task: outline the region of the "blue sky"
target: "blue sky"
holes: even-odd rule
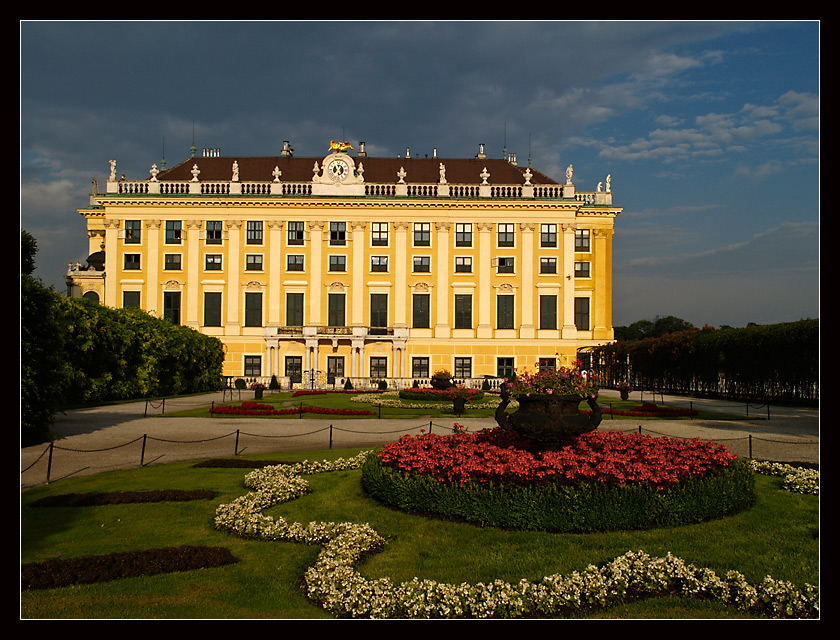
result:
[[[369,155],[433,154],[445,157],[473,157],[483,142],[489,156],[502,157],[504,149],[560,181],[571,163],[577,190],[590,192],[610,173],[615,205],[624,207],[614,235],[614,325],[673,314],[698,326],[766,324],[819,316],[819,40],[820,22],[645,21],[383,22],[54,22],[20,23],[21,226],[39,241],[36,275],[62,292],[67,263],[88,257],[84,221],[75,209],[86,206],[93,178],[104,185],[112,158],[126,178],[143,179],[164,154],[169,167],[187,158],[190,146],[220,148],[223,155],[277,155],[286,139],[300,157],[326,154],[329,140],[365,141]]]

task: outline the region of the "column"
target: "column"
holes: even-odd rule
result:
[[[449,263],[449,237],[450,223],[446,221],[436,222],[437,238],[437,255],[435,263],[437,282],[437,297],[434,330],[435,338],[450,338],[450,329],[448,312],[449,308],[449,298],[452,292],[449,283],[452,268]]]
[[[267,223],[269,231],[268,236],[268,260],[265,268],[269,278],[268,287],[267,313],[265,322],[266,326],[285,324],[285,319],[281,315],[281,287],[282,275],[285,270],[282,253],[283,239],[282,234],[284,222],[270,219]]]
[[[563,279],[562,292],[562,307],[563,313],[561,339],[575,339],[577,335],[577,330],[574,323],[574,297],[575,293],[574,276],[575,246],[575,237],[576,223],[561,223],[563,243],[562,274]]]
[[[153,220],[144,222],[144,236],[138,249],[142,246],[146,246],[146,251],[142,258],[147,264],[141,264],[145,274],[145,288],[148,298],[146,307],[160,317],[163,311],[162,304],[159,297],[160,274],[160,240],[159,236],[160,220]],[[119,286],[114,292],[115,298],[119,296]],[[123,250],[127,250],[124,245]]]
[[[184,223],[187,228],[185,266],[186,299],[185,320],[184,324],[198,330],[201,324],[201,311],[203,307],[201,299],[201,285],[200,242],[199,233],[202,221],[191,220]]]
[[[353,239],[352,256],[351,322],[351,326],[366,326],[367,322],[364,316],[364,299],[365,293],[364,276],[367,271],[367,266],[364,261],[365,238],[364,238],[366,223],[361,221],[351,222]]]
[[[407,327],[407,277],[408,265],[411,258],[409,253],[407,240],[409,223],[405,221],[394,222],[395,236],[395,251],[393,255],[393,266],[395,279],[394,300],[394,316],[393,327]]]
[[[535,337],[535,329],[533,320],[534,306],[534,236],[535,222],[524,222],[519,225],[522,232],[521,263],[518,267],[521,273],[522,280],[521,293],[522,299],[516,303],[521,310],[519,337],[529,339]]]
[[[309,293],[310,311],[308,324],[316,326],[322,325],[321,311],[322,269],[322,231],[325,224],[321,221],[311,221],[309,225],[309,240],[310,244],[309,259]]]
[[[477,222],[479,252],[476,267],[478,271],[479,280],[477,305],[478,309],[478,315],[477,338],[492,338],[491,302],[492,298],[491,287],[492,259],[492,234],[493,224],[488,222]]]
[[[227,220],[228,233],[227,270],[227,313],[225,321],[225,335],[239,335],[240,329],[239,309],[240,303],[240,273],[241,269],[240,258],[240,235],[241,221]]]

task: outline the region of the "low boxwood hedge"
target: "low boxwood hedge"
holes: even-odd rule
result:
[[[521,486],[513,483],[475,483],[467,485],[448,484],[421,474],[407,474],[382,464],[378,456],[368,456],[362,468],[362,487],[369,495],[386,504],[404,511],[504,528],[571,533],[653,528],[688,524],[721,517],[750,506],[754,499],[754,476],[745,459],[738,459],[720,471],[704,478],[691,478],[665,490],[646,485],[607,485],[600,483],[581,483],[567,486],[556,484],[538,487]]]

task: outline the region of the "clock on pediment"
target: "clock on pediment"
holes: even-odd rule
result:
[[[330,145],[331,153],[321,160],[320,168],[316,162],[313,178],[313,186],[320,185],[315,191],[324,194],[335,193],[348,194],[348,190],[343,188],[352,185],[357,185],[356,189],[349,190],[354,191],[359,188],[363,188],[363,169],[361,162],[357,167],[355,159],[345,152],[353,147],[347,143],[340,143],[332,141]]]

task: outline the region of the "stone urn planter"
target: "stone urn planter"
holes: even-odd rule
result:
[[[595,430],[601,422],[602,412],[595,398],[588,398],[587,403],[593,412],[589,415],[582,413],[579,408],[582,399],[581,395],[565,395],[553,394],[522,396],[518,397],[519,407],[513,414],[507,414],[506,409],[510,401],[510,392],[503,383],[501,391],[501,401],[495,412],[495,418],[500,427],[533,440],[541,450],[547,451],[559,448],[569,441],[582,434]]]

